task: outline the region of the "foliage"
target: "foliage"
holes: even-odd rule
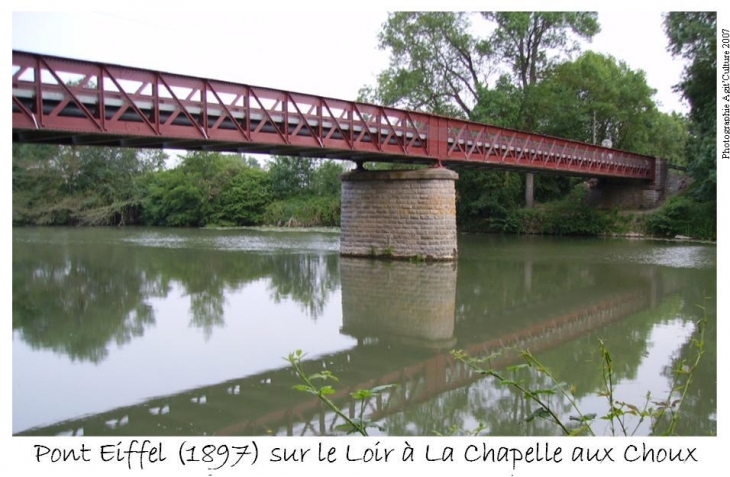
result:
[[[335,197],[339,198],[341,194],[341,185],[340,176],[347,171],[343,163],[339,161],[324,160],[319,162],[315,170],[312,180],[311,192],[318,196]]]
[[[309,393],[316,396],[347,423],[339,427],[349,434],[356,433],[367,436],[367,428],[374,427],[382,430],[378,425],[364,418],[365,405],[368,400],[394,387],[393,384],[377,386],[369,390],[362,389],[349,393],[351,397],[361,403],[357,419],[352,419],[337,406],[328,396],[335,394],[334,388],[329,385],[318,387],[312,382],[316,380],[331,380],[337,382],[338,378],[327,370],[309,375],[303,369],[301,360],[305,355],[300,349],[290,354],[286,359],[292,366],[299,377],[304,383],[294,386],[296,390]]]
[[[302,193],[309,190],[312,184],[315,167],[314,160],[307,158],[301,158],[285,156],[275,156],[272,160],[268,168],[270,177],[273,196],[278,199],[285,199]]]
[[[269,164],[268,171],[270,178],[273,197],[277,199],[286,199],[296,196],[312,194],[324,196],[340,196],[340,183],[339,176],[346,171],[342,163],[330,160],[323,161],[303,157],[275,156]]]
[[[477,99],[478,90],[486,84],[486,76],[484,72],[484,52],[476,39],[468,33],[470,23],[468,14],[459,12],[391,12],[379,36],[379,48],[391,50],[390,67],[378,75],[377,88],[365,87],[360,91],[360,100],[459,117],[469,117],[473,106]]]
[[[182,156],[180,165],[173,169],[162,171],[149,178],[143,207],[143,222],[150,225],[179,226],[201,226],[213,224],[226,225],[255,225],[261,222],[265,205],[270,202],[270,185],[268,175],[263,171],[251,166],[245,157],[215,153],[196,151]]]
[[[299,196],[284,200],[279,200],[269,203],[265,208],[263,216],[263,223],[270,225],[292,227],[331,226],[340,226],[340,196],[316,196],[308,195],[306,196]]]
[[[51,225],[62,224],[87,225],[134,224],[138,218],[144,192],[143,181],[146,176],[162,168],[167,155],[159,151],[138,150],[119,148],[107,148],[13,144],[13,224]]]
[[[543,133],[580,141],[599,144],[606,139],[611,140],[614,148],[664,157],[675,150],[683,148],[683,143],[666,144],[666,150],[657,150],[654,141],[658,128],[669,129],[665,136],[675,133],[677,128],[670,121],[671,116],[660,114],[651,98],[656,91],[649,87],[643,71],[633,71],[625,63],[610,56],[592,52],[586,52],[574,61],[561,64],[554,67],[536,89],[535,106],[538,128]],[[676,140],[681,141],[683,135],[678,135]]]
[[[615,216],[610,213],[606,213],[588,205],[585,199],[587,191],[583,185],[577,185],[566,198],[552,204],[544,209],[543,233],[558,235],[598,235],[610,232],[615,221]]]
[[[682,235],[697,238],[715,240],[717,233],[716,213],[716,202],[699,202],[693,199],[690,188],[687,194],[675,196],[668,201],[658,210],[644,219],[645,228],[649,233],[665,237],[673,237],[677,235]]]
[[[213,205],[215,211],[212,218],[213,222],[220,225],[255,225],[262,224],[264,220],[264,215],[267,205],[271,202],[270,179],[267,173],[263,170],[251,168],[245,168],[234,176],[222,191]]]
[[[691,340],[696,353],[689,360],[681,360],[674,369],[672,383],[666,397],[659,400],[653,400],[651,394],[647,393],[645,401],[640,406],[617,400],[614,395],[616,383],[615,376],[614,359],[602,341],[599,341],[601,363],[602,391],[598,394],[606,399],[608,408],[604,415],[600,417],[593,413],[587,414],[582,412],[575,397],[575,388],[567,383],[557,380],[549,369],[536,358],[529,350],[523,350],[519,353],[525,363],[509,367],[502,373],[482,363],[488,363],[498,356],[493,354],[484,358],[474,358],[459,350],[452,352],[452,356],[480,374],[497,379],[500,384],[515,388],[522,394],[523,398],[535,406],[525,420],[529,422],[535,419],[546,419],[556,426],[567,436],[594,435],[593,425],[597,419],[608,421],[611,435],[633,436],[645,420],[651,421],[651,435],[674,435],[681,409],[704,352],[704,335],[707,318],[697,322],[697,337]],[[550,386],[537,389],[527,388],[517,376],[518,372],[527,368],[548,378]],[[556,396],[568,402],[571,412],[567,421],[550,401],[551,396]]]
[[[279,226],[338,226],[340,221],[340,197],[341,185],[339,176],[346,171],[341,163],[328,160],[319,162],[313,159],[295,157],[277,156],[272,161],[268,170],[270,176],[273,201],[267,203],[262,217],[263,223]]]
[[[263,170],[255,159],[240,155],[198,151],[186,153],[175,168],[163,169],[166,157],[161,152],[118,148],[75,148],[58,146],[13,145],[13,224],[82,225],[140,224],[164,226],[200,227],[208,225],[239,226],[268,224],[325,225],[339,225],[340,176],[345,170],[340,162],[283,157],[274,158],[269,171]]]
[[[389,15],[380,35],[380,48],[390,50],[390,66],[379,75],[376,86],[361,89],[361,99],[391,105],[460,117],[505,127],[540,131],[536,119],[541,105],[551,103],[534,90],[540,81],[558,64],[578,48],[577,38],[589,39],[599,31],[596,13],[587,12],[484,12],[480,15],[458,12],[397,12]],[[478,224],[485,219],[503,221],[522,204],[525,196],[524,174],[496,171],[460,171],[461,177],[457,184],[457,213],[460,224]],[[565,195],[570,189],[570,179],[538,175],[534,188],[538,200],[552,200]],[[472,33],[471,24],[486,21],[493,27],[488,35],[480,37]],[[559,112],[575,109],[583,99],[567,95],[562,100],[571,105],[560,105]],[[559,122],[551,122],[550,134],[570,138]],[[496,81],[488,81],[490,74],[502,72]]]
[[[472,224],[486,220],[498,220],[507,216],[509,212],[519,206],[524,190],[522,186],[523,182],[521,173],[507,172],[465,170],[460,172],[459,179],[456,184],[456,202],[457,220],[459,224],[468,227]]]
[[[681,56],[689,62],[684,71],[682,80],[675,88],[681,92],[690,105],[690,135],[687,145],[688,169],[697,184],[694,194],[695,199],[701,202],[716,202],[717,175],[716,136],[716,117],[715,113],[717,96],[716,81],[716,65],[717,38],[716,34],[717,12],[670,12],[664,16],[664,27],[669,40],[669,51],[676,56]]]
[[[483,12],[482,17],[496,24],[496,28],[487,41],[492,51],[507,63],[524,91],[530,86],[537,83],[539,75],[558,60],[561,52],[569,54],[580,48],[576,40],[570,41],[569,35],[589,39],[600,31],[596,12]]]
[[[524,234],[572,235],[593,236],[617,232],[619,218],[615,211],[602,211],[591,206],[585,201],[587,192],[583,184],[577,184],[565,198],[546,203],[537,208],[522,208],[516,207],[502,211],[502,213],[476,221],[467,222],[464,226],[473,231]]]

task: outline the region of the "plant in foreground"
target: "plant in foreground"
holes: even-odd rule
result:
[[[522,350],[520,354],[525,363],[505,368],[504,373],[482,365],[492,360],[498,355],[494,354],[483,358],[472,358],[462,351],[451,351],[454,358],[462,362],[480,374],[493,377],[501,384],[513,387],[536,406],[525,420],[529,422],[537,418],[547,419],[555,424],[566,435],[595,435],[591,424],[598,418],[596,413],[584,414],[579,407],[574,395],[574,388],[563,382],[559,382],[547,368],[528,350]],[[651,435],[670,435],[674,434],[681,406],[704,351],[704,334],[707,318],[697,321],[698,336],[691,341],[696,354],[690,359],[684,359],[679,362],[673,372],[673,380],[666,398],[661,400],[652,400],[651,394],[647,393],[645,401],[641,407],[615,399],[615,379],[613,359],[604,343],[600,341],[601,370],[603,379],[603,388],[599,395],[605,397],[608,403],[608,410],[600,419],[609,422],[611,435],[633,436],[646,419],[650,420]],[[523,382],[506,377],[506,373],[512,373],[527,366],[548,378],[551,386],[538,389],[531,389],[525,386]],[[567,422],[555,411],[546,396],[561,395],[569,404],[573,412],[569,417]],[[636,423],[631,427],[627,421],[627,416],[634,416]]]
[[[346,414],[328,397],[336,392],[332,386],[328,385],[318,387],[314,384],[314,380],[330,380],[335,382],[339,381],[337,377],[327,370],[308,375],[303,369],[301,360],[305,355],[301,350],[297,350],[286,358],[304,384],[295,385],[294,389],[315,395],[336,414],[344,420],[345,424],[337,427],[349,434],[356,433],[367,436],[367,428],[373,427],[382,430],[379,426],[364,418],[365,407],[367,400],[383,392],[396,386],[395,384],[380,385],[367,390],[363,389],[350,393],[350,396],[360,402],[360,409],[357,418],[352,418]]]

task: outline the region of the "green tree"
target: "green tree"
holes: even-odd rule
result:
[[[13,208],[14,223],[42,224],[123,225],[137,222],[144,191],[143,183],[146,176],[162,168],[167,156],[161,151],[136,150],[123,148],[56,146],[17,144],[13,148]]]
[[[681,118],[659,112],[652,98],[655,92],[646,82],[645,74],[642,70],[634,71],[623,62],[609,56],[589,51],[574,60],[555,66],[536,87],[536,97],[533,110],[536,115],[537,129],[546,134],[587,142],[599,143],[608,138],[615,148],[665,157],[677,158],[677,150],[683,149],[687,134],[683,130],[684,123]]]
[[[339,197],[341,192],[341,184],[340,177],[346,170],[343,163],[329,160],[325,160],[318,164],[314,172],[312,180],[312,189],[315,194],[319,196],[326,196]]]
[[[537,83],[541,74],[560,60],[563,54],[569,54],[579,49],[578,38],[590,39],[600,31],[596,12],[483,12],[482,16],[495,24],[496,28],[490,37],[486,40],[493,52],[505,63],[509,66],[524,94],[528,94],[528,89]],[[526,127],[531,128],[528,111],[525,109]]]
[[[689,160],[689,171],[696,182],[695,197],[702,202],[716,202],[717,173],[716,156],[716,120],[715,113],[717,81],[716,42],[717,16],[716,12],[671,12],[664,16],[664,28],[669,40],[669,50],[673,55],[682,57],[687,61],[681,82],[675,87],[689,103],[690,134],[687,146],[687,156]]]
[[[214,222],[221,225],[260,225],[263,221],[265,208],[271,201],[271,185],[269,175],[263,170],[246,167],[233,176],[230,181],[220,194],[215,204]]]
[[[270,176],[272,192],[275,198],[282,199],[309,192],[312,185],[316,164],[314,159],[300,157],[280,156],[274,156],[269,165],[268,171]]]
[[[250,159],[244,156],[211,152],[195,151],[184,155],[176,168],[157,173],[148,181],[144,205],[144,222],[153,225],[182,226],[201,226],[213,224],[226,225],[251,225],[260,223],[265,205],[270,201],[270,187],[267,172],[251,167]]]
[[[379,49],[390,50],[390,66],[379,74],[376,88],[366,86],[360,90],[361,100],[458,117],[469,118],[473,107],[478,98],[478,91],[486,86],[486,56],[478,40],[468,33],[470,22],[470,14],[459,12],[396,12],[389,15],[379,36]]]
[[[591,39],[600,29],[595,12],[482,12],[482,17],[497,25],[492,34],[486,41],[488,48],[500,59],[500,63],[507,65],[517,80],[517,84],[522,92],[519,114],[513,127],[530,131],[535,131],[534,101],[539,98],[533,90],[541,76],[549,67],[560,61],[565,54],[569,54],[579,49],[578,38]],[[532,173],[526,173],[525,178],[525,200],[527,207],[532,207],[534,198],[533,186],[534,178]],[[547,189],[565,189],[565,180],[542,177],[538,186]]]

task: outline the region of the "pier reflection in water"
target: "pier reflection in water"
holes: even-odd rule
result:
[[[89,236],[83,231],[70,231],[65,237],[15,231],[13,277],[14,371],[23,375],[36,353],[52,349],[54,357],[43,356],[56,369],[59,381],[79,387],[78,376],[65,370],[69,362],[89,362],[98,378],[121,363],[160,358],[134,357],[146,340],[195,374],[195,361],[217,366],[218,384],[186,385],[190,380],[178,379],[154,388],[146,383],[166,379],[154,362],[129,376],[110,373],[125,386],[138,386],[140,399],[81,416],[68,415],[33,427],[15,425],[35,405],[48,406],[55,396],[32,396],[34,387],[14,378],[14,433],[37,435],[77,434],[92,435],[331,434],[340,422],[316,398],[291,390],[297,379],[281,358],[298,347],[310,353],[304,367],[310,372],[325,368],[340,377],[333,400],[350,414],[357,410],[348,393],[379,384],[399,384],[394,390],[367,403],[366,413],[393,435],[446,433],[451,426],[467,430],[483,422],[491,434],[542,434],[555,432],[543,423],[523,424],[528,410],[515,392],[480,378],[450,357],[449,350],[459,347],[478,357],[500,353],[493,366],[502,367],[520,362],[516,350],[525,347],[539,354],[561,379],[576,384],[577,396],[589,407],[600,385],[595,356],[598,337],[615,352],[618,379],[631,384],[648,364],[662,364],[640,387],[661,391],[669,378],[663,368],[687,353],[698,301],[714,293],[714,249],[687,250],[699,254],[688,267],[662,264],[672,254],[658,246],[613,245],[584,242],[562,243],[548,240],[506,241],[462,238],[459,263],[394,262],[339,258],[336,251],[336,236],[310,234],[283,236],[253,232],[160,232],[158,236],[122,235]],[[714,433],[715,392],[712,361],[698,378],[696,395],[691,395],[688,407],[695,413],[686,434]],[[103,403],[103,382],[89,383],[73,397]],[[543,386],[538,375],[520,375],[530,385]],[[714,335],[710,334],[711,345],[708,360],[714,360]],[[188,316],[185,326],[172,326],[182,317]],[[174,346],[176,340],[196,346]]]
[[[455,345],[454,328],[457,275],[456,262],[415,263],[399,261],[367,260],[342,257],[340,261],[340,269],[342,293],[342,332],[357,338],[359,344],[375,341],[389,342],[394,345],[417,346],[436,349],[451,349]]]

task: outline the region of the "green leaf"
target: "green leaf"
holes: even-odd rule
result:
[[[337,382],[339,381],[339,379],[329,371],[323,371],[319,373],[315,373],[309,376],[309,379],[320,379],[325,380],[330,379]]]
[[[362,390],[362,389],[355,392],[349,394],[354,398],[360,400],[366,399],[372,397],[373,395],[372,391],[368,390]]]
[[[319,394],[324,396],[325,395],[330,395],[335,393],[336,391],[330,386],[324,386],[319,390]]]

